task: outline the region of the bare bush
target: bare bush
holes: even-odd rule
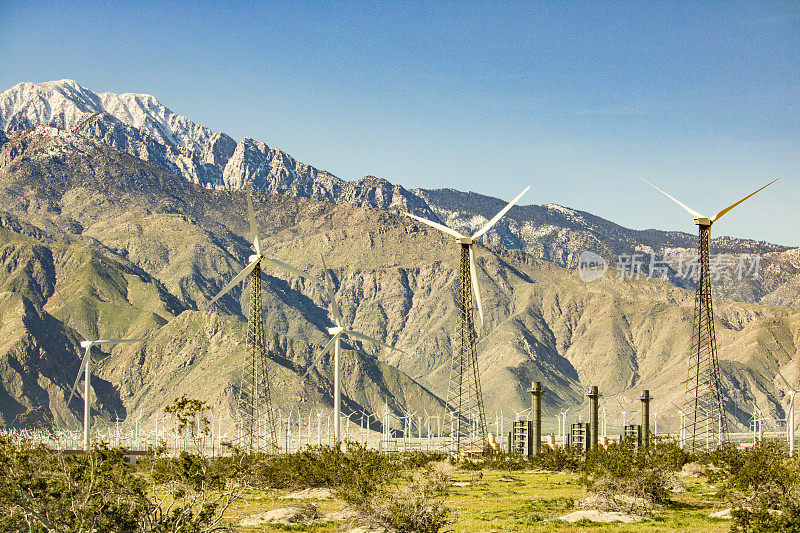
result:
[[[605,511],[614,511],[639,515],[652,515],[661,509],[661,504],[656,502],[647,489],[641,484],[632,479],[624,479],[608,477],[603,477],[593,481],[586,497],[575,503],[575,509],[595,509]]]
[[[412,475],[407,485],[392,489],[385,488],[377,491],[359,506],[362,517],[368,521],[399,533],[436,533],[452,522],[450,509],[444,504],[449,481],[452,475],[452,468],[445,463],[438,463]]]

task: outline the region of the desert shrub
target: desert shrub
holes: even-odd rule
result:
[[[4,531],[62,531],[97,530],[136,531],[138,523],[143,520],[150,510],[145,484],[131,473],[123,459],[122,451],[101,445],[94,448],[86,455],[66,456],[27,441],[16,444],[9,439],[0,438],[0,507],[9,511],[0,516],[0,528]]]
[[[536,469],[570,472],[576,471],[583,460],[583,453],[580,447],[557,448],[553,449],[547,446],[542,446],[540,454],[531,457],[527,457],[519,453],[497,453],[479,460],[473,459],[451,460],[454,464],[458,464],[460,468],[468,470],[478,470],[485,469],[514,471]]]
[[[606,447],[595,447],[586,454],[585,461],[579,464],[579,470],[585,474],[609,475],[613,477],[622,478],[639,476],[643,470],[650,469],[672,472],[679,471],[689,460],[688,454],[684,451],[672,440],[660,440],[649,448],[637,447],[633,438],[627,438],[619,442],[612,442]]]
[[[573,446],[552,448],[543,446],[540,454],[531,457],[530,462],[533,467],[554,471],[571,472],[578,470],[583,460],[583,450],[578,446]]]
[[[593,506],[629,512],[650,513],[659,505],[668,501],[670,494],[669,487],[677,483],[675,471],[679,470],[688,459],[688,455],[684,452],[672,441],[659,441],[648,449],[636,446],[634,440],[629,438],[617,443],[612,443],[605,447],[594,448],[587,453],[585,461],[579,465],[579,470],[583,475],[581,480],[589,492],[588,498]]]
[[[400,533],[437,533],[443,527],[451,523],[451,512],[444,502],[451,473],[443,466],[448,463],[439,463],[438,467],[430,467],[408,476],[407,485],[381,488],[362,501],[358,506],[361,515],[370,522]]]
[[[657,470],[647,470],[642,477],[632,477],[620,478],[609,476],[599,476],[591,478],[584,478],[584,482],[587,487],[587,496],[575,505],[579,508],[587,508],[641,514],[652,514],[668,499],[669,491],[665,489],[663,479]]]
[[[442,498],[451,474],[446,467],[445,455],[425,453],[382,454],[359,443],[347,442],[342,446],[320,446],[308,448],[295,453],[278,455],[246,454],[236,451],[228,457],[219,458],[221,477],[238,476],[248,484],[265,488],[294,489],[313,487],[327,487],[333,489],[341,499],[349,503],[371,522],[382,524],[398,531],[418,532],[434,532],[447,523],[448,512]]]
[[[386,480],[386,476],[396,470],[393,458],[369,449],[361,445],[349,443],[343,449],[337,446],[320,446],[307,449],[296,453],[262,457],[254,463],[246,474],[253,485],[276,488],[300,488],[325,486],[337,490],[346,501],[357,500],[373,490]]]
[[[732,531],[750,532],[773,531],[800,531],[800,459],[786,457],[784,443],[773,441],[758,441],[751,450],[741,450],[731,446],[722,447],[709,454],[705,459],[713,466],[709,470],[709,478],[720,484],[720,491],[730,502],[734,508],[732,512],[733,520]]]
[[[732,511],[733,524],[731,528],[731,532],[752,533],[770,533],[774,532],[791,533],[800,533],[800,506],[795,504],[785,506],[778,512],[773,512],[763,507],[749,508],[737,508]]]
[[[407,469],[414,469],[423,468],[433,463],[439,463],[446,460],[450,457],[448,454],[436,452],[422,452],[416,451],[414,452],[402,452],[398,457],[398,461],[401,467]]]
[[[230,455],[213,459],[184,451],[176,457],[165,457],[163,449],[151,451],[141,468],[158,483],[181,483],[196,490],[205,489],[221,490],[236,484],[254,487],[281,489],[298,489],[312,487],[326,487],[334,489],[345,501],[358,501],[403,470],[420,468],[445,458],[443,454],[416,452],[397,454],[382,454],[357,443],[348,442],[343,446],[322,446],[312,447],[290,454],[271,455],[262,453],[246,453],[232,446]]]
[[[677,442],[671,438],[664,438],[658,437],[648,452],[648,463],[654,467],[659,467],[671,471],[676,472],[681,470],[683,466],[690,462],[690,454],[679,446]]]
[[[712,453],[712,464],[718,469],[713,476],[715,480],[721,481],[721,492],[733,502],[775,509],[793,501],[800,501],[800,462],[795,458],[791,459],[785,456],[783,443],[772,441],[760,441],[749,451],[739,450],[729,446]]]
[[[0,531],[89,531],[156,532],[169,531],[190,533],[225,529],[220,517],[233,497],[230,493],[217,494],[210,498],[207,493],[181,487],[164,493],[171,501],[166,505],[161,505],[165,501],[156,501],[145,478],[124,460],[124,450],[100,444],[93,446],[89,453],[69,456],[26,441],[16,444],[9,439],[0,437],[0,508],[7,511],[0,515]]]
[[[381,485],[392,480],[393,476],[405,469],[416,469],[443,458],[441,454],[412,453],[394,454],[383,454],[355,442],[347,442],[342,446],[323,446],[311,447],[292,454],[248,456],[236,453],[219,461],[226,466],[220,466],[221,476],[237,476],[249,485],[283,489],[294,489],[312,487],[332,487],[343,500],[350,502],[360,501]]]
[[[236,477],[220,467],[220,461],[195,453],[183,451],[176,457],[169,457],[165,455],[163,447],[151,451],[140,463],[137,470],[141,472],[146,472],[155,484],[180,483],[194,490],[221,490],[225,488],[229,478]]]

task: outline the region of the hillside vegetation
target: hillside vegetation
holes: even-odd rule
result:
[[[0,413],[7,424],[23,409],[47,404],[60,420],[75,420],[63,402],[77,372],[77,338],[52,290],[55,282],[91,330],[101,335],[148,337],[148,343],[114,347],[97,366],[96,404],[103,418],[137,412],[147,417],[184,392],[201,395],[214,409],[231,410],[245,354],[242,341],[246,292],[237,289],[211,309],[206,302],[244,265],[250,252],[243,193],[201,188],[153,163],[142,161],[89,138],[48,127],[13,132],[0,148],[0,203],[4,248],[0,257],[4,340],[0,360],[4,378]],[[641,388],[650,388],[657,402],[681,401],[694,294],[665,281],[618,279],[613,269],[603,279],[586,284],[573,272],[517,250],[479,249],[478,262],[486,318],[479,344],[479,360],[487,408],[519,409],[529,406],[528,388],[532,379],[544,382],[546,413],[581,402],[585,386],[599,384],[606,400],[637,397]],[[393,411],[441,411],[446,388],[455,322],[456,258],[453,241],[405,218],[382,210],[276,195],[256,194],[255,204],[265,252],[320,277],[321,253],[333,274],[337,300],[348,323],[401,349],[404,353],[353,344],[344,354],[346,409],[380,411],[385,401]],[[753,400],[782,418],[785,392],[775,375],[779,367],[790,376],[797,374],[800,312],[793,308],[717,300],[715,311],[724,382],[731,398],[731,410],[745,423]],[[304,383],[298,379],[328,336],[327,297],[316,283],[268,270],[264,278],[265,315],[279,405],[289,408],[329,405],[332,388],[327,365]]]

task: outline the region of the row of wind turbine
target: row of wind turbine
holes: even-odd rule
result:
[[[333,326],[327,330],[332,337],[304,374],[301,379],[305,379],[313,368],[333,349],[334,353],[334,418],[335,438],[336,442],[341,442],[341,376],[340,343],[342,336],[369,342],[391,349],[395,348],[381,341],[347,328],[343,324],[343,319],[336,301],[331,278],[323,257],[323,283],[321,283],[306,272],[277,259],[265,256],[261,250],[257,225],[254,213],[249,183],[247,189],[247,201],[248,213],[253,249],[255,253],[249,257],[248,265],[237,274],[211,301],[212,305],[231,290],[247,276],[262,264],[275,266],[312,281],[325,288],[330,300]]]
[[[699,226],[700,276],[698,283],[692,350],[686,398],[687,408],[694,415],[693,428],[701,426],[697,413],[702,410],[715,413],[724,421],[724,404],[720,388],[710,287],[707,282],[708,260],[709,227],[737,206],[778,180],[776,179],[720,211],[712,218],[703,215],[651,183],[647,183],[665,195],[694,217],[694,223]],[[335,436],[337,443],[341,438],[341,381],[340,342],[343,337],[369,342],[390,349],[397,349],[390,345],[346,327],[336,300],[329,271],[323,257],[323,279],[321,283],[304,271],[263,253],[253,207],[251,189],[247,184],[247,212],[254,254],[249,256],[247,265],[226,284],[210,302],[211,306],[252,273],[259,276],[262,265],[276,267],[313,281],[324,288],[330,300],[332,327],[327,329],[331,337],[301,378],[307,378],[312,369],[332,350],[334,355],[334,404]],[[472,359],[461,365],[462,373],[459,379],[464,380],[463,372],[471,372],[477,388],[478,412],[483,411],[478,370],[474,354],[476,341],[471,315],[473,297],[480,325],[484,323],[483,305],[477,272],[475,245],[520,199],[531,187],[527,187],[482,227],[470,236],[442,224],[408,213],[404,215],[455,238],[461,249],[462,267],[462,283],[461,308],[471,312],[464,314],[464,320],[468,322],[462,330],[472,330],[467,339],[462,339],[461,356],[469,352]],[[91,419],[89,395],[91,376],[91,347],[95,345],[110,345],[132,342],[142,342],[146,339],[92,339],[57,288],[56,293],[64,305],[81,338],[80,346],[85,349],[78,374],[69,395],[68,406],[73,397],[82,374],[84,374],[84,447],[88,447]],[[706,377],[700,375],[708,372],[708,390],[697,389]],[[462,413],[460,404],[454,409],[455,419],[460,422]],[[692,442],[699,437],[694,429],[689,438]],[[699,360],[704,357],[706,366],[702,368]],[[485,421],[481,419],[480,425],[485,428]],[[711,396],[701,400],[700,395]]]

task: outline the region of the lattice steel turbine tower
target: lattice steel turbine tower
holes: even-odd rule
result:
[[[458,454],[465,445],[485,444],[487,440],[486,420],[477,359],[477,337],[474,313],[476,306],[481,326],[483,322],[483,314],[475,261],[474,244],[505,215],[508,210],[530,189],[529,185],[485,225],[470,237],[441,224],[407,213],[405,215],[443,232],[455,238],[460,248],[459,284],[457,336],[457,345],[453,351],[446,404],[449,410],[452,423],[451,430],[451,452]]]
[[[248,265],[231,280],[211,301],[211,306],[246,277],[250,276],[250,301],[246,339],[248,359],[242,371],[242,375],[237,403],[237,423],[239,431],[238,444],[250,451],[272,452],[277,449],[277,427],[271,397],[271,389],[270,368],[266,345],[263,314],[261,274],[263,263],[274,265],[292,272],[302,277],[309,277],[306,273],[279,260],[265,256],[261,251],[249,184],[247,188],[247,208],[254,253],[249,258]]]
[[[706,217],[678,200],[649,182],[644,181],[668,197],[695,217],[693,222],[699,227],[698,251],[699,269],[696,283],[693,327],[685,394],[685,402],[687,415],[685,445],[692,451],[703,451],[727,441],[728,432],[723,393],[721,383],[714,324],[709,253],[710,229],[713,223],[735,207],[778,180],[778,178],[717,213],[713,218]]]

